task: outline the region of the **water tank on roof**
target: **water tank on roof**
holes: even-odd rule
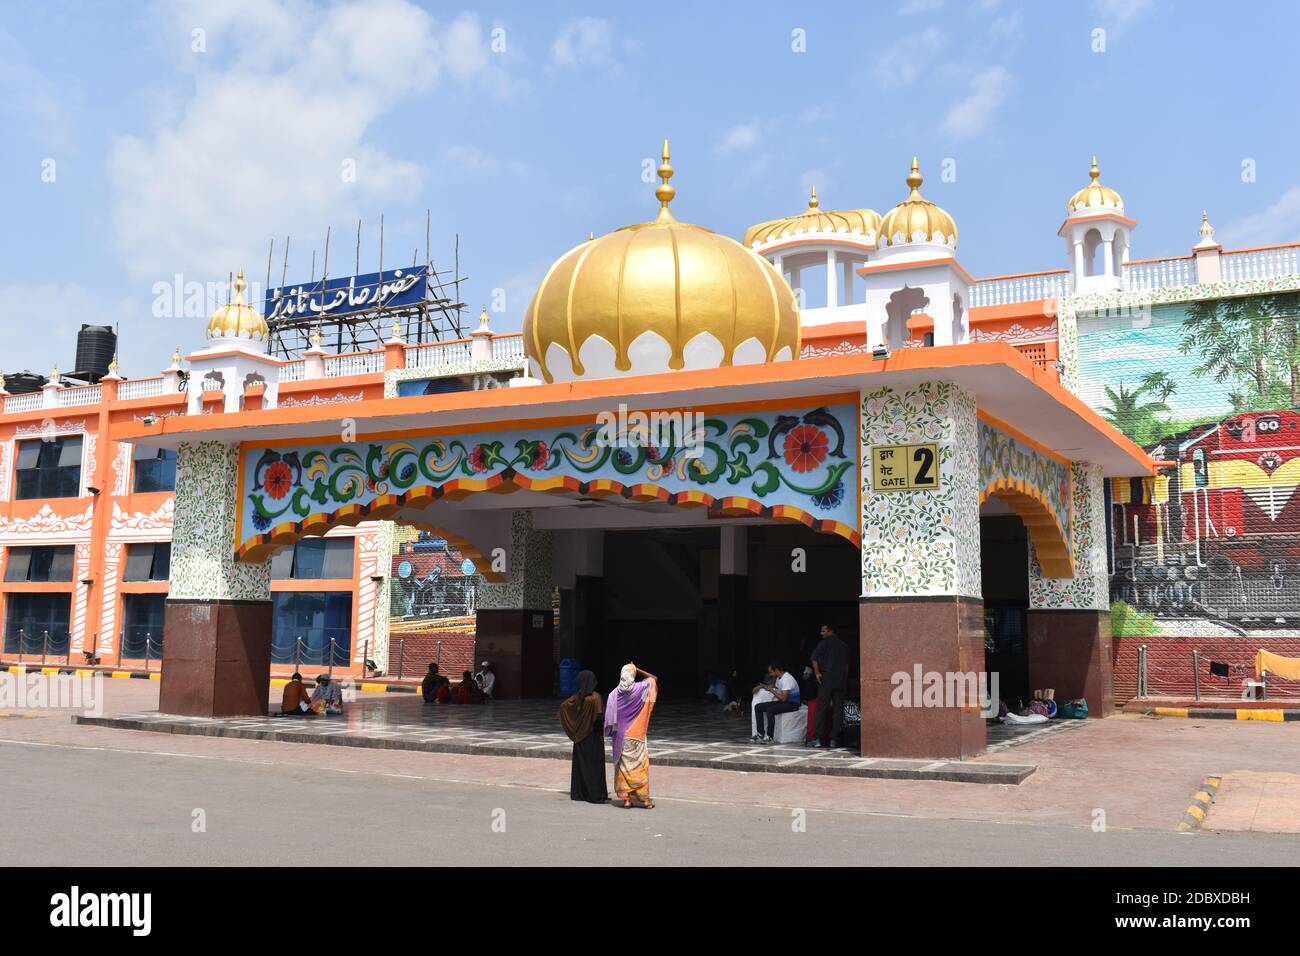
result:
[[[28,371],[4,374],[4,389],[11,394],[22,394],[38,391],[49,381],[46,376]]]
[[[79,377],[85,378],[89,381],[96,382],[108,373],[109,368],[117,349],[117,336],[111,326],[83,325],[78,334],[77,341],[75,369]]]

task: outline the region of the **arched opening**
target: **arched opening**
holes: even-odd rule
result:
[[[1103,245],[1103,239],[1099,230],[1093,228],[1086,233],[1083,240],[1083,250],[1085,270],[1085,275],[1090,277],[1102,274],[1103,270],[1098,253]]]

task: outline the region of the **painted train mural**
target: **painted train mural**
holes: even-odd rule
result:
[[[1092,316],[1080,322],[1080,379],[1082,396],[1106,418],[1166,464],[1154,479],[1112,480],[1108,488],[1108,536],[1113,626],[1116,634],[1234,634],[1294,632],[1300,629],[1300,460],[1300,294],[1290,293],[1147,307],[1129,316]]]

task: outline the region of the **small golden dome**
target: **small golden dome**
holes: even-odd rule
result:
[[[798,357],[800,337],[798,311],[791,288],[767,261],[729,237],[675,219],[668,209],[676,191],[668,182],[673,172],[665,139],[655,195],[662,203],[655,220],[627,226],[579,244],[557,260],[547,273],[525,313],[523,331],[526,355],[540,367],[547,381],[570,378],[569,369],[548,367],[548,355],[555,346],[567,355],[573,378],[624,373],[640,374],[688,368],[726,366],[738,362]],[[602,355],[596,368],[585,356]],[[595,343],[584,353],[584,346],[597,337],[605,344]]]
[[[923,198],[918,190],[924,179],[919,172],[917,160],[914,156],[906,182],[910,189],[909,196],[897,205],[883,217],[879,230],[878,244],[893,245],[899,243],[907,244],[914,241],[942,243],[956,247],[958,235],[956,223],[947,212],[932,202]]]
[[[1124,205],[1122,197],[1114,190],[1101,184],[1099,180],[1099,169],[1095,155],[1093,156],[1090,171],[1090,183],[1075,193],[1069,201],[1066,211],[1070,214],[1089,208],[1111,208],[1122,210]]]
[[[1199,229],[1199,234],[1202,239],[1213,239],[1215,231],[1208,221],[1208,210],[1203,210],[1203,214],[1202,223]]]
[[[797,215],[759,223],[746,230],[742,243],[746,248],[784,237],[810,233],[844,233],[874,237],[881,221],[880,214],[868,208],[839,211],[821,210],[815,186],[812,186],[807,209]]]
[[[207,338],[226,338],[247,339],[261,342],[269,339],[269,327],[260,313],[245,301],[245,292],[247,285],[241,268],[235,280],[233,301],[217,309],[210,318],[207,327]]]

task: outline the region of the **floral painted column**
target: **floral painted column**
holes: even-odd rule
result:
[[[178,448],[169,594],[165,605],[163,662],[159,704],[161,712],[197,716],[265,715],[268,710],[272,620],[269,560],[259,565],[234,561],[238,476],[238,445],[215,441],[183,443]]]
[[[1029,566],[1028,663],[1031,690],[1053,688],[1057,700],[1084,698],[1089,702],[1089,716],[1106,716],[1113,710],[1114,700],[1112,647],[1105,525],[1104,478],[1100,467],[1077,461],[1071,465],[1071,542],[1075,571],[1073,578],[1046,578],[1031,541]]]
[[[494,696],[498,699],[542,697],[551,695],[554,664],[553,561],[552,533],[535,529],[532,511],[518,510],[509,513],[508,530],[494,544],[490,531],[476,536],[476,542],[488,563],[504,562],[505,583],[484,583],[480,588],[476,615],[475,666],[490,661],[497,678]]]
[[[906,757],[967,757],[985,749],[985,725],[976,701],[921,694],[923,680],[937,674],[945,686],[984,677],[984,652],[980,557],[977,418],[974,399],[951,382],[930,382],[904,388],[881,388],[861,395],[862,569],[863,588],[860,607],[862,750],[863,755]]]

